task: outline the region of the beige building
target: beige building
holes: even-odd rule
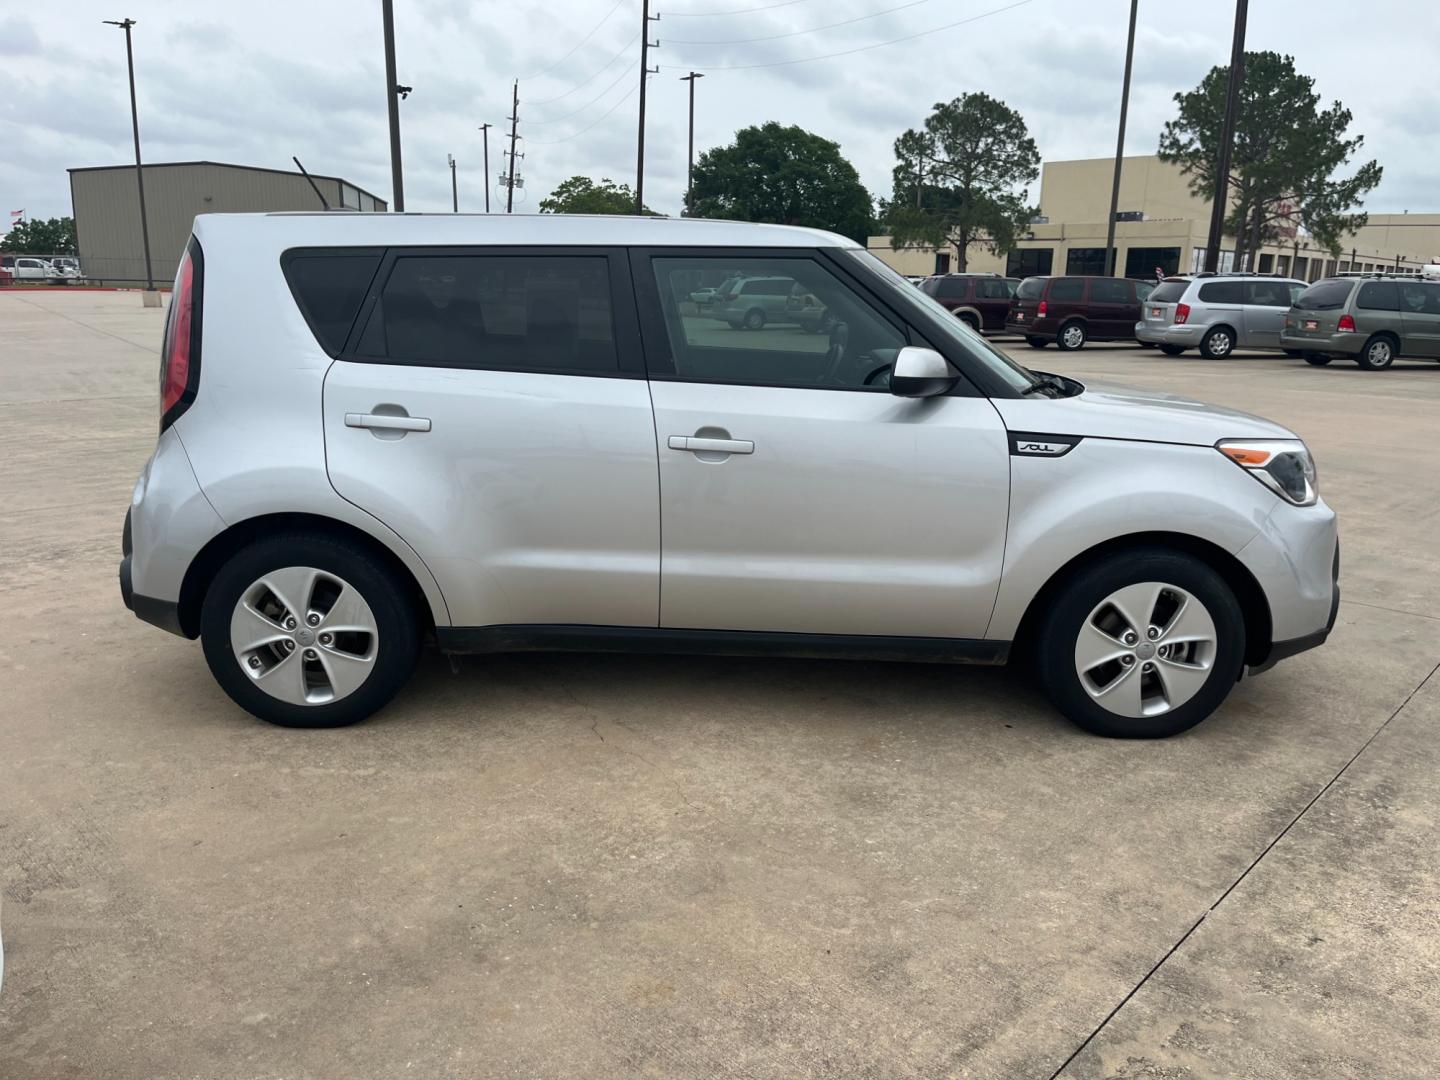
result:
[[[1042,169],[1038,216],[1016,250],[999,257],[977,243],[968,252],[968,270],[1022,276],[1041,274],[1103,274],[1114,158],[1044,163]],[[1115,232],[1115,273],[1129,277],[1153,277],[1158,269],[1168,273],[1195,271],[1203,267],[1211,203],[1192,194],[1181,170],[1153,155],[1124,158]],[[1250,260],[1254,270],[1311,280],[1339,271],[1415,266],[1440,257],[1440,214],[1371,214],[1369,224],[1346,239],[1341,258],[1333,258],[1301,235],[1283,243],[1266,245]],[[888,236],[873,236],[866,246],[902,273],[914,275],[942,273],[956,268],[954,249],[894,248]],[[1220,254],[1221,269],[1233,269],[1234,239],[1226,237]]]
[[[143,175],[152,269],[156,284],[170,284],[197,214],[215,212],[255,212],[322,209],[315,191],[300,172],[201,161],[195,162],[144,164]],[[69,170],[78,254],[84,274],[94,282],[119,284],[144,284],[145,270],[135,166],[120,166],[74,168]],[[386,202],[341,178],[310,174],[330,206],[363,211],[386,211]]]

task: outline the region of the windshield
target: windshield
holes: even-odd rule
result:
[[[847,249],[845,253],[862,261],[870,268],[882,273],[886,281],[903,290],[902,297],[925,306],[939,316],[953,343],[963,349],[998,375],[1014,390],[1022,392],[1040,384],[1042,380],[992,345],[977,333],[970,331],[945,307],[924,291],[915,289],[895,270],[868,250]]]

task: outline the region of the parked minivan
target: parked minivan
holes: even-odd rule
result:
[[[1001,277],[993,274],[965,273],[946,273],[925,278],[920,284],[922,291],[934,298],[975,331],[1000,331],[1004,329],[1011,302],[1021,279]]]
[[[1088,341],[1134,340],[1140,305],[1154,287],[1154,283],[1123,278],[1070,276],[1058,277],[1038,276],[1024,279],[1018,287],[1004,327],[1006,332],[1023,335],[1032,348],[1041,348],[1053,341],[1063,351],[1079,349]]]
[[[158,442],[135,487],[122,534],[121,596],[139,618],[200,642],[215,679],[240,706],[273,723],[310,728],[354,723],[385,705],[407,680],[424,642],[453,653],[592,650],[819,656],[995,664],[1026,654],[1060,712],[1104,736],[1157,737],[1188,729],[1217,707],[1240,676],[1325,641],[1338,605],[1336,525],[1304,442],[1279,424],[1173,395],[1086,384],[1020,367],[853,241],[815,230],[739,222],[624,217],[298,214],[202,214],[180,265],[162,345]],[[686,285],[722,268],[803,285],[833,319],[824,335],[725,333],[691,308]]]
[[[1285,318],[1281,341],[1286,349],[1299,351],[1311,365],[1323,366],[1336,357],[1350,358],[1366,370],[1387,370],[1398,356],[1440,360],[1440,280],[1404,275],[1382,275],[1363,278],[1329,278],[1313,284],[1299,296]]]
[[[1157,345],[1164,354],[1175,356],[1194,346],[1208,359],[1222,359],[1236,348],[1280,349],[1285,317],[1292,303],[1307,287],[1303,281],[1250,274],[1221,275],[1200,274],[1168,277],[1144,301],[1142,319],[1134,326],[1137,340]]]

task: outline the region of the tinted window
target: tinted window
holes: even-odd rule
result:
[[[1179,301],[1183,296],[1190,283],[1184,279],[1177,281],[1165,281],[1155,288],[1149,297],[1150,301],[1160,303],[1173,303]]]
[[[1076,275],[1102,275],[1106,273],[1106,248],[1072,248],[1067,252],[1066,273]]]
[[[966,297],[970,286],[971,279],[957,276],[948,276],[940,279],[939,291],[936,295],[942,299],[962,299]]]
[[[920,284],[921,291],[930,296],[936,296],[939,290],[942,278],[933,276],[925,278]]]
[[[341,351],[381,260],[379,251],[367,253],[312,255],[295,254],[287,257],[284,264],[285,275],[298,305],[320,344],[333,357]]]
[[[1137,299],[1143,302],[1155,291],[1156,287],[1155,283],[1146,281],[1138,281],[1134,283]]]
[[[1083,297],[1085,284],[1084,280],[1080,278],[1061,278],[1054,279],[1049,294],[1049,299],[1056,301],[1077,301]]]
[[[1002,299],[1007,300],[1011,297],[1013,290],[1013,284],[1003,279],[982,279],[977,283],[979,288],[978,295],[983,298],[990,299]]]
[[[1131,289],[1128,282],[1111,278],[1094,278],[1090,284],[1090,298],[1091,302],[1124,304],[1132,301]]]
[[[421,365],[567,373],[609,373],[619,369],[614,341],[607,258],[597,256],[409,256],[397,258],[359,342],[360,356]]]
[[[1374,310],[1399,310],[1398,291],[1394,283],[1370,281],[1363,284],[1360,288],[1356,302],[1356,307]]]
[[[1037,277],[1031,277],[1021,282],[1016,291],[1016,299],[1029,300],[1037,299],[1043,296],[1046,283],[1049,279]]]
[[[759,385],[886,391],[884,372],[906,341],[903,332],[833,274],[814,261],[802,258],[758,258],[747,260],[746,272],[754,275],[784,273],[788,282],[796,282],[817,302],[805,311],[805,323],[768,322],[761,330],[736,330],[716,316],[692,314],[671,301],[670,281],[705,265],[708,260],[691,258],[657,258],[653,260],[670,349],[668,370],[656,373],[680,379]]]
[[[1289,284],[1282,281],[1269,281],[1259,280],[1245,283],[1245,303],[1253,306],[1289,307],[1293,301]]]
[[[1243,290],[1243,282],[1232,280],[1208,282],[1199,286],[1198,297],[1201,302],[1220,304],[1242,304]]]
[[[1332,310],[1341,308],[1347,302],[1353,288],[1353,281],[1323,281],[1305,289],[1293,303],[1298,307],[1311,310]]]
[[[1440,315],[1440,285],[1415,282],[1405,282],[1398,286],[1400,297],[1400,309],[1402,313]]]

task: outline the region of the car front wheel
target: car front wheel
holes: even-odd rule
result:
[[[1111,554],[1079,572],[1060,589],[1039,632],[1037,656],[1042,683],[1058,710],[1083,729],[1107,737],[1156,738],[1177,734],[1201,722],[1220,705],[1238,678],[1245,653],[1245,623],[1239,604],[1227,584],[1210,566],[1192,556],[1156,547]]]

